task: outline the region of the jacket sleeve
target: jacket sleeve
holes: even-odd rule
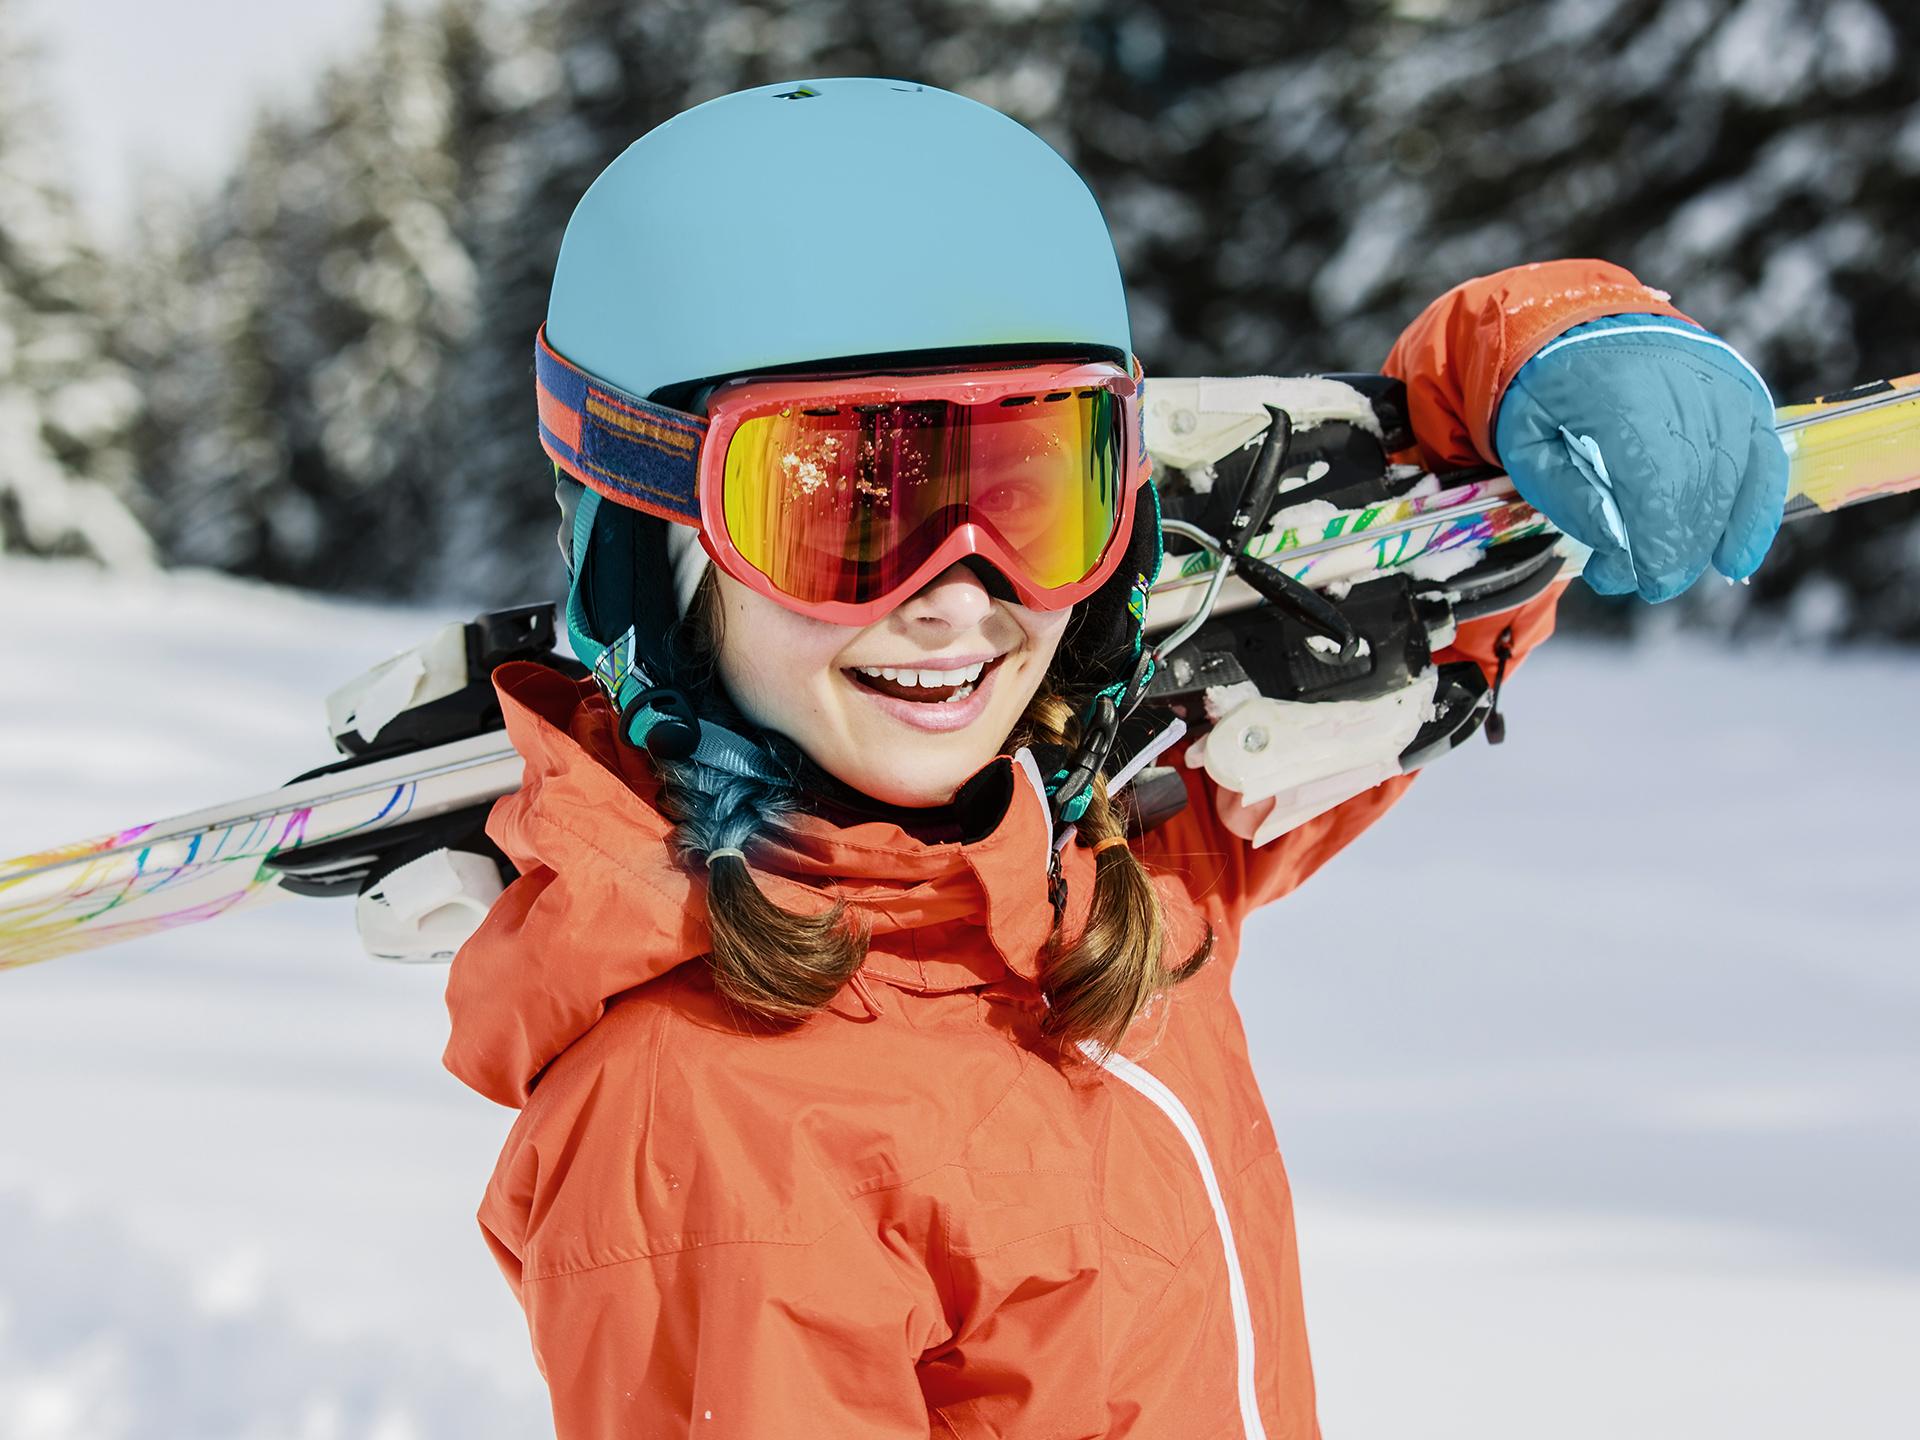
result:
[[[1406,381],[1417,447],[1394,458],[1441,469],[1498,462],[1490,439],[1500,400],[1513,376],[1541,347],[1573,325],[1614,313],[1662,313],[1685,319],[1663,292],[1648,288],[1622,267],[1595,260],[1566,260],[1521,266],[1464,282],[1438,298],[1404,331],[1381,368]],[[1215,924],[1237,924],[1249,911],[1290,892],[1367,829],[1403,795],[1413,776],[1396,777],[1256,849],[1218,819],[1216,788],[1203,771],[1183,769],[1190,799],[1186,810],[1148,836],[1141,853],[1152,866],[1178,873]],[[1509,614],[1464,624],[1437,662],[1474,660],[1492,680],[1498,666],[1497,641],[1510,625],[1508,677],[1531,649],[1550,635],[1563,583]]]
[[[490,1228],[485,1235],[526,1313],[535,1357],[551,1393],[556,1440],[626,1440],[630,1437],[697,1437],[701,1440],[761,1440],[771,1435],[887,1440],[930,1434],[930,1417],[898,1311],[880,1299],[894,1291],[871,1245],[854,1242],[851,1221],[811,1245],[763,1242],[701,1244],[570,1270],[534,1275]]]
[[[1466,281],[1441,295],[1404,331],[1391,350],[1382,370],[1407,382],[1411,426],[1417,438],[1417,450],[1397,457],[1437,468],[1499,463],[1492,440],[1499,404],[1514,376],[1538,350],[1573,326],[1608,315],[1645,312],[1688,318],[1672,305],[1666,292],[1647,287],[1626,269],[1600,260],[1583,259],[1533,263]]]

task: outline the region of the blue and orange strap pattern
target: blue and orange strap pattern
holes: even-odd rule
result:
[[[548,345],[543,326],[536,339],[535,356],[540,443],[554,462],[583,484],[617,503],[682,523],[699,524],[698,483],[700,448],[707,431],[706,420],[628,394],[595,379],[568,362]]]

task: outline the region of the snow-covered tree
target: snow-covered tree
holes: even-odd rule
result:
[[[119,308],[109,274],[82,234],[71,195],[62,182],[57,145],[35,78],[36,57],[10,0],[0,0],[0,551],[81,555],[121,566],[151,563],[151,542],[128,508],[132,488],[126,437],[138,407],[138,392],[112,354],[112,327]]]
[[[184,280],[141,364],[156,413],[154,483],[172,498],[155,512],[170,554],[312,583],[500,599],[551,593],[557,584],[548,480],[533,434],[529,350],[567,214],[588,183],[624,146],[683,107],[739,86],[813,75],[904,74],[981,98],[1035,127],[1087,175],[1111,219],[1130,286],[1136,345],[1152,373],[1368,369],[1424,302],[1460,279],[1520,261],[1586,253],[1621,260],[1750,353],[1787,397],[1915,368],[1920,299],[1909,218],[1920,206],[1920,12],[1895,0],[1352,0],[1342,3],[1140,0],[560,0],[541,6],[442,0],[428,9],[390,10],[369,56],[330,75],[312,104],[262,125],[241,168],[184,247]],[[1707,595],[1694,610],[1724,622],[1782,614],[1802,628],[1920,638],[1920,502],[1796,526],[1751,589]]]
[[[1531,259],[1592,254],[1623,262],[1749,353],[1785,397],[1802,397],[1920,365],[1920,272],[1912,262],[1912,220],[1920,205],[1920,13],[1900,0],[1404,0],[1346,5],[1186,6],[1159,0],[1107,0],[1089,15],[1101,52],[1069,90],[1079,157],[1119,230],[1136,309],[1136,343],[1160,371],[1375,366],[1399,328],[1432,296],[1462,278]],[[1695,594],[1698,611],[1761,621],[1816,600],[1819,625],[1845,634],[1920,637],[1920,503],[1909,499],[1793,528],[1748,592]]]
[[[419,549],[433,543],[442,467],[458,463],[430,443],[426,416],[447,381],[446,359],[469,334],[475,310],[474,272],[461,222],[482,106],[458,87],[472,78],[481,7],[466,0],[449,0],[427,11],[390,4],[369,54],[327,73],[313,102],[262,117],[239,168],[178,251],[176,293],[166,321],[145,334],[154,420],[143,448],[162,502],[158,526],[170,557],[298,583],[400,593],[415,588]]]

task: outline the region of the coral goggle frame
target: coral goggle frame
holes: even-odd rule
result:
[[[1151,472],[1141,439],[1138,378],[1110,362],[1083,361],[734,380],[712,391],[704,418],[635,398],[585,374],[548,347],[543,333],[536,347],[542,444],[558,466],[610,500],[697,527],[711,560],[734,579],[800,613],[841,624],[872,623],[958,561],[978,556],[1003,576],[1022,605],[1047,611],[1067,608],[1097,591],[1125,554],[1139,487]]]

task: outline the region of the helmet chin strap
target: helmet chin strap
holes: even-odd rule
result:
[[[567,632],[576,657],[586,664],[620,711],[619,738],[661,760],[683,761],[750,779],[777,781],[786,778],[769,764],[762,750],[722,724],[697,716],[684,692],[661,684],[641,656],[634,626],[610,642],[603,642],[595,632],[588,601],[590,542],[603,497],[589,489],[580,498],[573,515],[571,578],[566,606]]]
[[[1051,776],[1046,787],[1054,822],[1057,847],[1085,814],[1093,797],[1093,782],[1107,767],[1122,723],[1139,704],[1155,674],[1158,650],[1146,644],[1145,629],[1150,578],[1159,572],[1164,552],[1161,509],[1157,490],[1148,481],[1143,498],[1149,503],[1135,509],[1136,534],[1119,575],[1132,571],[1125,601],[1125,627],[1131,642],[1130,664],[1124,677],[1100,689],[1083,717],[1080,742],[1064,767]],[[1147,747],[1170,744],[1177,734],[1165,729]]]
[[[1117,740],[1120,724],[1138,704],[1154,673],[1154,653],[1143,648],[1128,678],[1099,692],[1083,720],[1081,737],[1072,756],[1047,786],[1057,841],[1083,818],[1092,801],[1094,780],[1105,770]]]

